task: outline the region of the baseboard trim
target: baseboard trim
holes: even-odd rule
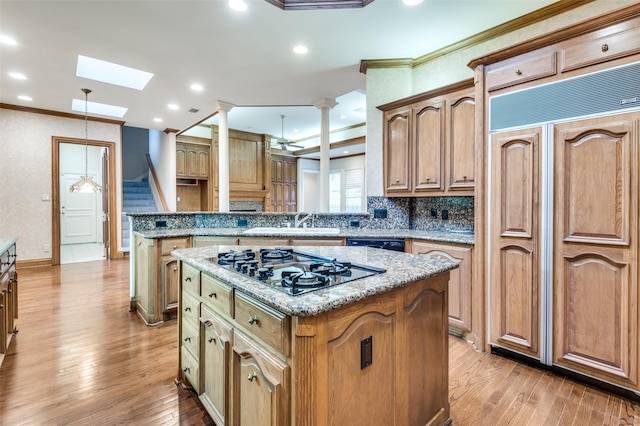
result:
[[[17,270],[24,269],[43,267],[49,267],[53,266],[53,262],[52,258],[47,258],[43,259],[18,260],[16,260],[16,266]]]

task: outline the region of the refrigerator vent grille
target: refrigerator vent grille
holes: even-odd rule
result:
[[[514,127],[556,121],[570,118],[616,111],[633,108],[640,108],[640,62],[625,66],[544,85],[533,88],[494,97],[490,99],[490,130],[495,131]]]

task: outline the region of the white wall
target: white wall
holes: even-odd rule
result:
[[[51,252],[43,249],[45,245],[52,246],[52,202],[42,200],[43,195],[52,196],[52,136],[85,139],[84,119],[67,118],[0,108],[0,187],[0,234],[4,237],[18,237],[17,248],[18,260],[51,259]],[[115,143],[116,151],[116,210],[121,212],[121,125],[88,121],[88,139]],[[121,223],[118,215],[118,236],[121,232]]]
[[[475,73],[466,65],[472,60],[490,53],[597,16],[637,3],[637,0],[597,0],[586,5],[528,27],[507,34],[437,59],[412,70],[408,68],[368,69],[366,77],[367,111],[367,172],[368,196],[383,196],[382,155],[382,112],[375,107],[395,100],[441,87],[473,77]]]
[[[165,134],[164,132],[156,130],[149,130],[149,154],[155,170],[159,185],[163,193],[167,206],[169,212],[176,212],[176,158],[175,133],[171,133]]]

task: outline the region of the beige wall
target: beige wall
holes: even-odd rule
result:
[[[383,195],[382,176],[382,114],[376,107],[389,102],[451,84],[474,76],[473,71],[466,66],[471,60],[553,31],[612,11],[636,3],[632,0],[599,0],[550,19],[477,45],[455,52],[425,64],[412,70],[408,68],[368,69],[366,77],[367,109],[367,179],[369,196]]]
[[[17,248],[18,260],[51,259],[51,251],[43,251],[45,245],[52,246],[52,202],[42,200],[43,195],[52,196],[52,161],[51,156],[53,136],[84,139],[85,133],[84,120],[45,115],[0,108],[0,235],[7,238],[18,237]],[[117,211],[121,211],[121,125],[95,122],[89,121],[88,126],[89,139],[116,143],[116,185]],[[122,225],[118,220],[118,236]],[[121,238],[117,246],[121,246]]]

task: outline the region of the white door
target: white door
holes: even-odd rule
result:
[[[101,193],[72,193],[68,190],[72,184],[79,180],[80,176],[75,174],[64,174],[60,180],[60,214],[61,244],[91,243],[99,241],[98,236],[96,223],[97,213],[98,197],[101,197]]]

